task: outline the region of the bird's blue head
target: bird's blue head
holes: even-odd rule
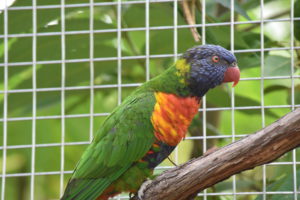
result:
[[[224,82],[234,82],[233,87],[237,84],[240,78],[240,72],[237,66],[237,61],[235,56],[231,52],[220,46],[214,45],[200,45],[202,46],[197,46],[186,51],[182,57],[183,57],[190,66],[189,74],[187,74],[186,81],[191,92],[195,96],[202,97],[208,90],[217,86]]]

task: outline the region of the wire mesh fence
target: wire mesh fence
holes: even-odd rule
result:
[[[195,24],[189,24],[186,19],[186,13],[182,6],[183,1],[171,0],[124,1],[82,0],[35,0],[13,1],[5,0],[0,3],[1,8],[0,49],[0,71],[1,75],[0,96],[2,113],[0,119],[1,127],[1,199],[58,199],[63,193],[64,188],[80,156],[105,118],[118,105],[138,86],[159,74],[176,60],[186,49],[195,45],[190,29],[195,27],[201,36],[201,44],[211,43],[219,44],[231,50],[237,56],[242,75],[241,81],[235,89],[225,86],[219,87],[203,98],[203,104],[186,138],[170,157],[177,164],[182,163],[214,147],[221,147],[264,127],[288,112],[300,106],[300,83],[299,79],[300,35],[300,2],[296,0],[282,1],[269,1],[259,0],[239,1],[195,0],[187,1],[194,16]],[[294,150],[275,162],[244,172],[198,194],[198,199],[298,199],[299,187],[298,152]],[[168,160],[156,168],[155,173],[174,167]],[[129,199],[125,193],[115,199]]]

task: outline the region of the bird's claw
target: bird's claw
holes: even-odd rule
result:
[[[138,200],[142,200],[143,198],[144,192],[147,188],[147,186],[151,184],[152,180],[150,179],[148,179],[144,182],[143,183],[139,189],[137,193]]]

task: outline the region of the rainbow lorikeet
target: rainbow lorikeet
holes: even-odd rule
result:
[[[186,51],[180,59],[172,66],[160,75],[145,83],[134,91],[130,96],[107,117],[102,126],[98,131],[95,137],[82,156],[67,186],[64,194],[61,200],[69,200],[73,199],[80,200],[94,199],[105,200],[122,192],[136,192],[147,177],[151,176],[154,168],[166,158],[167,158],[181,140],[186,136],[187,130],[193,118],[198,111],[201,99],[209,89],[213,88],[224,82],[234,82],[233,87],[238,83],[240,76],[240,72],[238,67],[236,58],[232,53],[220,46],[210,45],[205,45],[201,46],[197,46]]]

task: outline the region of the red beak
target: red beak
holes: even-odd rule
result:
[[[240,79],[240,71],[238,67],[236,66],[231,66],[233,67],[228,67],[226,71],[225,72],[224,78],[223,82],[233,82],[232,88],[233,87],[235,87],[238,83]]]

